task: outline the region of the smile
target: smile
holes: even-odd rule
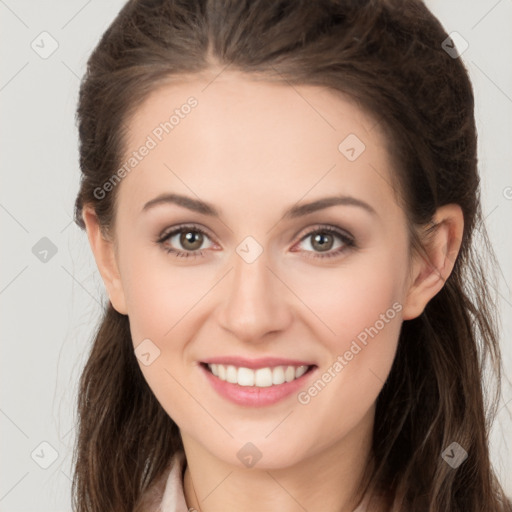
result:
[[[209,384],[218,395],[239,406],[254,407],[270,406],[292,396],[305,386],[318,367],[314,364],[303,364],[299,362],[272,360],[249,361],[236,358],[227,358],[231,361],[224,360],[224,364],[219,362],[203,362],[198,365]],[[281,364],[285,362],[289,364]]]
[[[307,372],[310,367],[306,365],[296,366],[281,366],[260,368],[256,370],[244,367],[237,367],[233,365],[213,364],[208,364],[207,366],[211,373],[223,381],[242,386],[252,386],[261,388],[279,385],[299,378]]]

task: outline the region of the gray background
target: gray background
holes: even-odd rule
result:
[[[79,83],[89,54],[124,2],[120,0],[74,0],[70,1],[0,0],[0,25],[2,74],[0,80],[0,135],[2,142],[0,205],[0,218],[2,233],[2,263],[0,267],[1,344],[0,377],[1,478],[0,483],[0,510],[5,512],[70,510],[71,457],[74,440],[74,408],[78,378],[106,295],[84,234],[72,222],[73,203],[78,187],[79,174],[76,131],[74,117]],[[511,276],[512,246],[509,232],[512,215],[512,42],[512,1],[428,0],[427,4],[440,19],[448,32],[457,31],[470,44],[462,57],[470,71],[476,94],[483,207],[489,232],[501,265],[499,306],[502,314],[502,344],[507,378],[512,375],[512,317]],[[492,460],[508,494],[512,496],[512,388],[505,382],[504,395],[491,437]],[[41,54],[52,51],[52,45],[59,44],[52,55],[42,58]]]

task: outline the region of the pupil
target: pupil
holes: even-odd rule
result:
[[[319,243],[320,245],[317,247],[321,250],[319,251],[324,251],[329,250],[332,246],[332,237],[333,236],[320,233],[314,236],[313,246],[315,247],[315,244]],[[327,244],[326,242],[325,244],[326,240],[327,238]]]

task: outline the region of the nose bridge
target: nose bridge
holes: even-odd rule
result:
[[[246,256],[256,249],[250,246],[250,240],[248,245],[241,243],[233,257],[233,270],[227,284],[228,288],[225,300],[222,301],[221,311],[219,319],[222,327],[231,332],[239,339],[256,341],[263,338],[266,333],[283,329],[290,320],[290,312],[287,306],[286,295],[284,287],[269,269],[270,264],[266,251],[261,252],[256,258]]]

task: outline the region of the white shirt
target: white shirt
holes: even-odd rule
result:
[[[174,455],[172,462],[172,466],[167,478],[159,506],[155,512],[189,512],[185,499],[183,488],[183,474],[185,467],[185,456],[183,452],[179,452]],[[359,505],[353,512],[367,512],[368,497],[365,497]],[[190,512],[196,510],[191,508]]]

